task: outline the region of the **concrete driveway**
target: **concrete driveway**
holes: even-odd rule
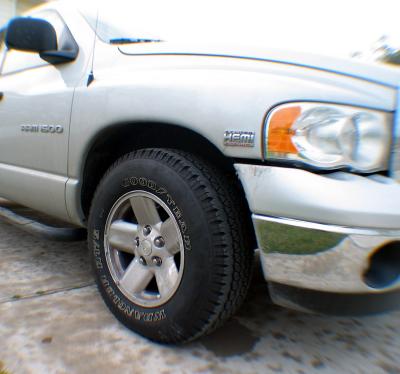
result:
[[[365,318],[337,318],[311,315],[285,310],[268,304],[265,285],[262,281],[260,273],[256,274],[253,286],[245,305],[236,317],[222,329],[200,341],[181,347],[171,347],[154,344],[129,331],[117,322],[104,305],[93,284],[88,262],[86,243],[54,243],[39,239],[5,223],[0,223],[0,372],[2,368],[11,373],[241,373],[400,373],[400,312]]]

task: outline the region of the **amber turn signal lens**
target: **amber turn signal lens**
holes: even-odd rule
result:
[[[286,153],[297,154],[298,150],[297,149],[292,142],[291,137],[294,133],[291,128],[293,124],[300,115],[301,114],[301,110],[300,106],[293,106],[291,107],[285,107],[281,109],[274,112],[269,122],[268,133],[268,152],[277,153]]]

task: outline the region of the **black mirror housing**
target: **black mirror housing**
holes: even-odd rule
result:
[[[7,48],[30,52],[34,52],[41,53],[47,51],[57,51],[57,38],[55,29],[50,23],[42,19],[19,17],[12,19],[8,25],[5,41]]]

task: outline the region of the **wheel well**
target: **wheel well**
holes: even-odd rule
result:
[[[125,154],[137,149],[150,148],[166,148],[177,149],[189,152],[209,162],[223,174],[232,178],[233,175],[238,182],[238,187],[241,191],[244,205],[247,209],[246,215],[250,221],[251,216],[242,186],[235,174],[235,170],[233,164],[233,160],[223,155],[214,145],[201,135],[195,132],[182,127],[170,124],[160,123],[129,123],[114,125],[109,127],[99,134],[93,143],[90,149],[86,159],[83,175],[83,181],[81,195],[81,202],[83,211],[86,218],[88,217],[91,203],[94,193],[102,177],[111,165],[120,157]]]

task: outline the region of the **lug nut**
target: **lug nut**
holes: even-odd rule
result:
[[[159,247],[160,248],[164,246],[165,245],[165,241],[163,237],[160,236],[156,238],[155,237],[154,242],[155,246]]]
[[[151,233],[152,229],[150,225],[146,225],[143,229],[143,233],[146,237],[147,236]]]
[[[162,264],[162,259],[159,257],[158,256],[154,256],[153,258],[152,256],[152,263],[156,266],[160,267]]]
[[[140,242],[139,241],[139,237],[136,237],[135,240],[136,247],[139,247]]]
[[[144,257],[142,255],[139,259],[139,263],[144,266],[148,265],[147,264],[147,263]]]

